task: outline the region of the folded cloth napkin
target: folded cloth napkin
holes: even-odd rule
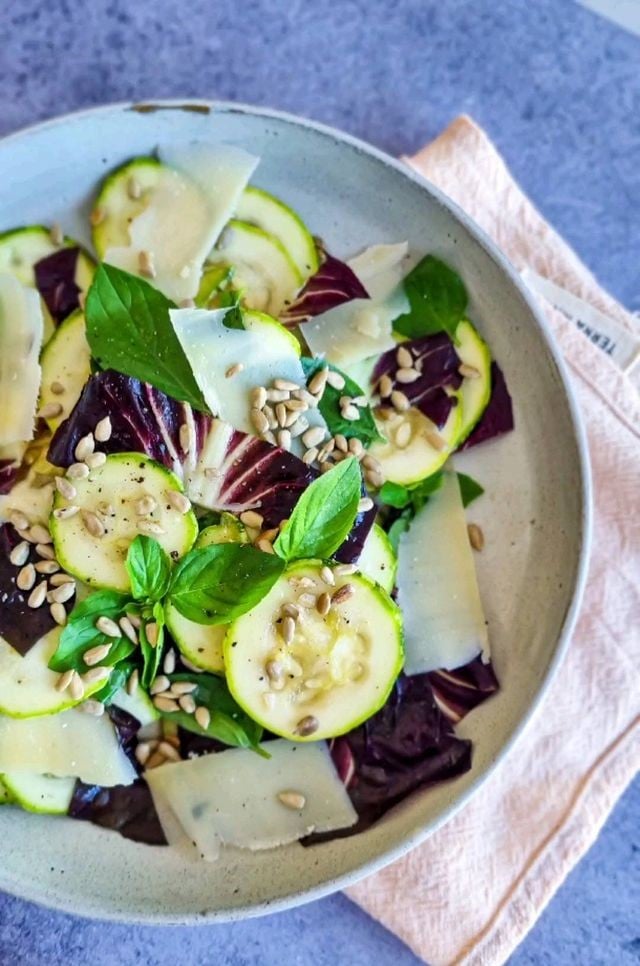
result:
[[[545,301],[548,320],[567,363],[588,433],[595,501],[593,551],[581,615],[565,659],[538,713],[500,768],[457,816],[404,858],[347,891],[349,896],[396,934],[429,964],[503,964],[533,924],[573,866],[591,845],[620,795],[640,765],[640,398],[630,379],[567,318]],[[463,207],[498,244],[520,271],[528,267],[607,314],[634,336],[639,335],[637,322],[605,291],[522,193],[486,135],[468,117],[459,118],[433,143],[406,161]]]

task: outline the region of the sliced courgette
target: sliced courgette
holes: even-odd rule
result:
[[[358,567],[364,575],[382,587],[388,594],[394,589],[397,567],[397,558],[387,534],[378,524],[374,524],[367,537],[361,554],[358,560]]]
[[[58,415],[46,418],[47,423],[53,432],[73,409],[90,374],[90,349],[87,341],[84,314],[80,311],[76,311],[66,318],[56,329],[43,350],[40,361],[42,373],[40,400],[40,409],[50,404],[58,404],[63,408]]]
[[[134,694],[129,694],[127,690],[121,689],[114,695],[111,702],[114,706],[123,710],[130,714],[138,720],[141,728],[145,727],[155,721],[159,718],[159,713],[153,704],[146,692],[141,688],[137,688]]]
[[[303,283],[303,278],[288,252],[279,239],[258,227],[238,219],[232,219],[227,225],[209,258],[209,262],[223,262],[232,266],[234,270],[233,284],[242,294],[243,303],[250,309],[256,309],[277,317],[292,301]]]
[[[184,617],[177,609],[168,602],[165,606],[165,616],[167,627],[182,654],[197,667],[216,673],[224,673],[223,642],[227,628],[226,625],[207,625],[199,624]],[[248,537],[242,524],[232,514],[224,513],[219,524],[205,528],[198,537],[195,546],[201,548],[216,544],[233,542],[248,543]]]
[[[278,239],[290,255],[303,281],[316,272],[319,265],[318,251],[310,233],[297,213],[278,198],[264,190],[253,186],[248,186],[242,194],[235,216],[239,220],[255,225]]]
[[[108,456],[104,465],[90,471],[88,478],[72,481],[77,494],[71,502],[56,492],[50,526],[57,558],[65,570],[92,586],[126,592],[129,588],[129,578],[125,568],[125,561],[129,546],[139,532],[144,532],[155,537],[166,552],[176,560],[189,550],[198,534],[197,521],[192,509],[184,513],[174,507],[167,497],[168,492],[182,492],[182,485],[175,475],[157,462],[138,453],[121,453]],[[60,518],[54,512],[70,505],[79,507],[81,511],[72,516]],[[141,515],[139,501],[146,497],[155,505],[151,512]]]
[[[11,802],[11,794],[0,778],[0,806]]]
[[[109,248],[123,247],[129,245],[129,225],[147,207],[153,189],[157,187],[168,169],[155,158],[148,156],[133,159],[114,170],[103,181],[93,207],[91,216],[93,245],[98,255],[102,260]]]
[[[462,413],[462,418],[457,445],[459,445],[466,439],[481,417],[491,397],[491,355],[488,347],[470,322],[465,319],[457,325],[455,335],[455,349],[463,365],[469,368],[471,374],[465,376],[458,392]]]
[[[19,772],[5,772],[1,777],[14,804],[18,805],[27,811],[43,814],[67,814],[76,782],[76,778],[62,778]]]
[[[440,469],[458,444],[462,419],[462,408],[459,404],[453,406],[443,428],[439,429],[417,409],[412,407],[404,412],[393,412],[387,420],[377,420],[379,432],[387,439],[374,443],[369,449],[369,454],[379,461],[385,479],[402,485],[412,485],[432,475]]]
[[[253,610],[239,618],[229,626],[224,643],[224,660],[228,686],[237,702],[251,717],[273,733],[292,740],[317,740],[346,733],[373,715],[385,702],[403,664],[402,618],[399,609],[385,592],[362,574],[342,575],[334,570],[334,583],[326,583],[321,574],[322,564],[317,561],[302,561],[287,570],[270,592]],[[287,605],[298,607],[292,640],[287,644],[288,622],[283,609]],[[335,602],[323,617],[316,606],[317,597],[326,593],[333,596]]]

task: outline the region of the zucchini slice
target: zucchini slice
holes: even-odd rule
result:
[[[11,795],[10,793],[0,778],[0,806],[2,805],[11,803]]]
[[[90,374],[90,349],[87,341],[84,314],[80,311],[76,311],[66,318],[56,329],[43,350],[40,361],[42,376],[40,396],[40,408],[50,403],[59,403],[63,410],[58,416],[45,418],[49,427],[53,432],[66,419],[75,405]]]
[[[0,233],[0,273],[12,274],[24,285],[35,287],[34,265],[39,261],[59,250],[60,246],[52,240],[50,228],[40,225],[16,228]],[[95,269],[94,262],[80,244],[72,238],[65,236],[62,242],[62,247],[78,247],[79,251],[75,281],[85,295],[92,282]]]
[[[81,511],[70,517],[58,518],[55,511],[69,506],[70,502],[57,492],[54,499],[54,511],[50,518],[50,527],[57,558],[65,570],[91,586],[126,592],[130,586],[125,561],[129,546],[139,532],[146,532],[155,537],[167,553],[176,560],[190,549],[197,535],[197,521],[192,509],[183,514],[173,507],[167,497],[168,492],[182,492],[182,485],[174,474],[153,460],[138,453],[121,453],[108,456],[103,465],[91,471],[87,478],[73,481],[77,493],[71,504],[79,507]],[[150,498],[154,505],[153,511],[141,516],[138,504],[142,498]],[[102,529],[102,536],[94,535]]]
[[[455,349],[463,365],[468,367],[474,374],[465,376],[458,392],[462,413],[462,420],[457,445],[461,444],[469,435],[481,417],[491,397],[491,355],[488,347],[470,322],[465,319],[457,325],[455,335]]]
[[[310,233],[298,214],[278,198],[264,190],[253,186],[248,186],[242,194],[235,216],[237,219],[256,226],[278,239],[287,251],[303,281],[316,272],[319,265],[318,251]]]
[[[227,625],[204,625],[190,620],[183,616],[169,601],[165,606],[165,618],[168,630],[175,641],[180,652],[195,666],[217,674],[224,673],[223,645]],[[194,546],[201,548],[220,543],[248,543],[248,538],[244,526],[231,514],[223,513],[221,523],[205,528],[200,534]]]
[[[252,718],[277,735],[296,741],[317,740],[346,733],[373,715],[385,702],[402,667],[403,659],[402,617],[399,609],[385,592],[362,574],[341,575],[334,570],[334,584],[326,584],[321,575],[322,561],[302,561],[287,570],[264,599],[251,611],[230,624],[224,642],[224,660],[228,686],[236,701]],[[299,612],[292,639],[287,643],[287,620],[282,609],[287,605],[295,605]],[[326,616],[322,616],[315,604],[317,597],[325,593],[338,597]]]
[[[438,430],[429,419],[413,406],[405,412],[393,412],[387,420],[377,420],[379,432],[387,439],[373,444],[368,451],[381,465],[385,479],[400,484],[410,486],[432,475],[440,469],[457,446],[462,422],[462,406],[458,404],[452,408],[444,427]],[[404,429],[408,424],[409,430]]]
[[[110,248],[123,247],[129,245],[129,226],[134,219],[146,209],[153,191],[159,184],[168,169],[158,160],[148,155],[134,159],[122,165],[107,175],[101,186],[91,213],[92,235],[93,245],[100,259],[104,259],[106,251]]]
[[[66,815],[72,798],[76,782],[76,778],[62,778],[19,772],[5,772],[1,777],[13,803],[28,811],[41,814],[51,814]]]
[[[374,524],[368,535],[358,561],[358,567],[364,575],[382,587],[389,595],[394,588],[397,568],[397,558],[387,534],[378,524]]]

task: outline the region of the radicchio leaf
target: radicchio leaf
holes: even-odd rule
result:
[[[499,683],[491,664],[484,664],[479,655],[473,661],[453,671],[437,670],[428,674],[436,702],[444,715],[452,724],[456,724],[472,710],[499,690]]]
[[[368,299],[369,295],[355,273],[345,262],[325,253],[325,258],[315,274],[309,278],[293,303],[281,314],[280,319],[285,326],[292,328],[309,319],[354,299]]]
[[[20,468],[20,462],[12,459],[0,459],[0,495],[8,493],[12,488],[17,479]]]
[[[79,296],[81,290],[75,280],[79,250],[77,246],[62,247],[50,255],[35,263],[34,270],[36,286],[46,305],[54,321],[58,324],[71,313],[80,307]]]
[[[144,779],[140,778],[129,786],[116,786],[108,788],[76,782],[68,813],[73,818],[89,821],[98,826],[119,832],[122,836],[131,840],[151,845],[166,845],[167,841],[157,815],[150,791]]]
[[[308,844],[363,831],[393,806],[415,791],[437,782],[464,774],[471,766],[471,742],[457,737],[451,725],[438,707],[427,675],[406,676],[401,674],[386,704],[377,714],[353,731],[333,741],[331,751],[333,759],[359,817],[357,824],[341,832],[309,837]]]
[[[108,415],[112,424],[112,434],[108,441],[99,445],[106,454],[121,452],[142,452],[182,476],[184,466],[194,465],[212,421],[206,414],[192,410],[189,404],[176,401],[150,385],[112,370],[108,370],[91,376],[70,416],[64,421],[55,433],[49,448],[48,458],[55,466],[66,467],[75,461],[74,451],[79,440],[88,433],[93,432],[98,421]],[[186,423],[192,427],[192,452],[184,452],[180,440],[180,427]]]
[[[21,591],[16,585],[16,578],[21,568],[10,563],[9,555],[13,549],[23,539],[12,525],[5,523],[0,528],[0,635],[17,651],[23,656],[48,632],[56,625],[47,606],[34,608],[28,606],[27,601],[30,591]],[[36,554],[34,545],[29,543],[29,555],[26,562],[36,564],[41,558]],[[69,611],[74,607],[74,597],[65,606]]]
[[[506,384],[505,376],[495,360],[491,367],[492,392],[489,402],[481,418],[469,436],[459,449],[464,450],[508,432],[514,429],[514,421],[512,400]]]
[[[397,348],[391,349],[384,353],[378,361],[372,375],[372,385],[376,385],[382,375],[387,375],[392,379],[393,389],[398,389],[404,393],[412,406],[416,407],[440,429],[444,426],[456,401],[455,397],[449,396],[445,389],[457,389],[463,380],[459,372],[460,360],[455,350],[454,343],[446,332],[440,332],[434,335],[429,335],[403,342],[402,346],[411,352],[414,359],[414,367],[420,371],[420,376],[414,383],[401,383],[396,381],[396,373],[399,367],[396,359]]]

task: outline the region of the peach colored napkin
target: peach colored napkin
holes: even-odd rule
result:
[[[593,552],[582,612],[565,660],[539,712],[504,763],[463,811],[408,856],[349,890],[348,895],[390,929],[432,966],[460,963],[486,966],[505,962],[569,872],[591,844],[640,763],[640,398],[630,379],[565,316],[545,302],[549,322],[567,363],[588,432],[593,475],[595,506]],[[406,161],[463,207],[502,248],[520,271],[527,266],[593,305],[637,336],[638,322],[609,296],[518,188],[487,136],[468,117],[460,117],[434,142]]]

